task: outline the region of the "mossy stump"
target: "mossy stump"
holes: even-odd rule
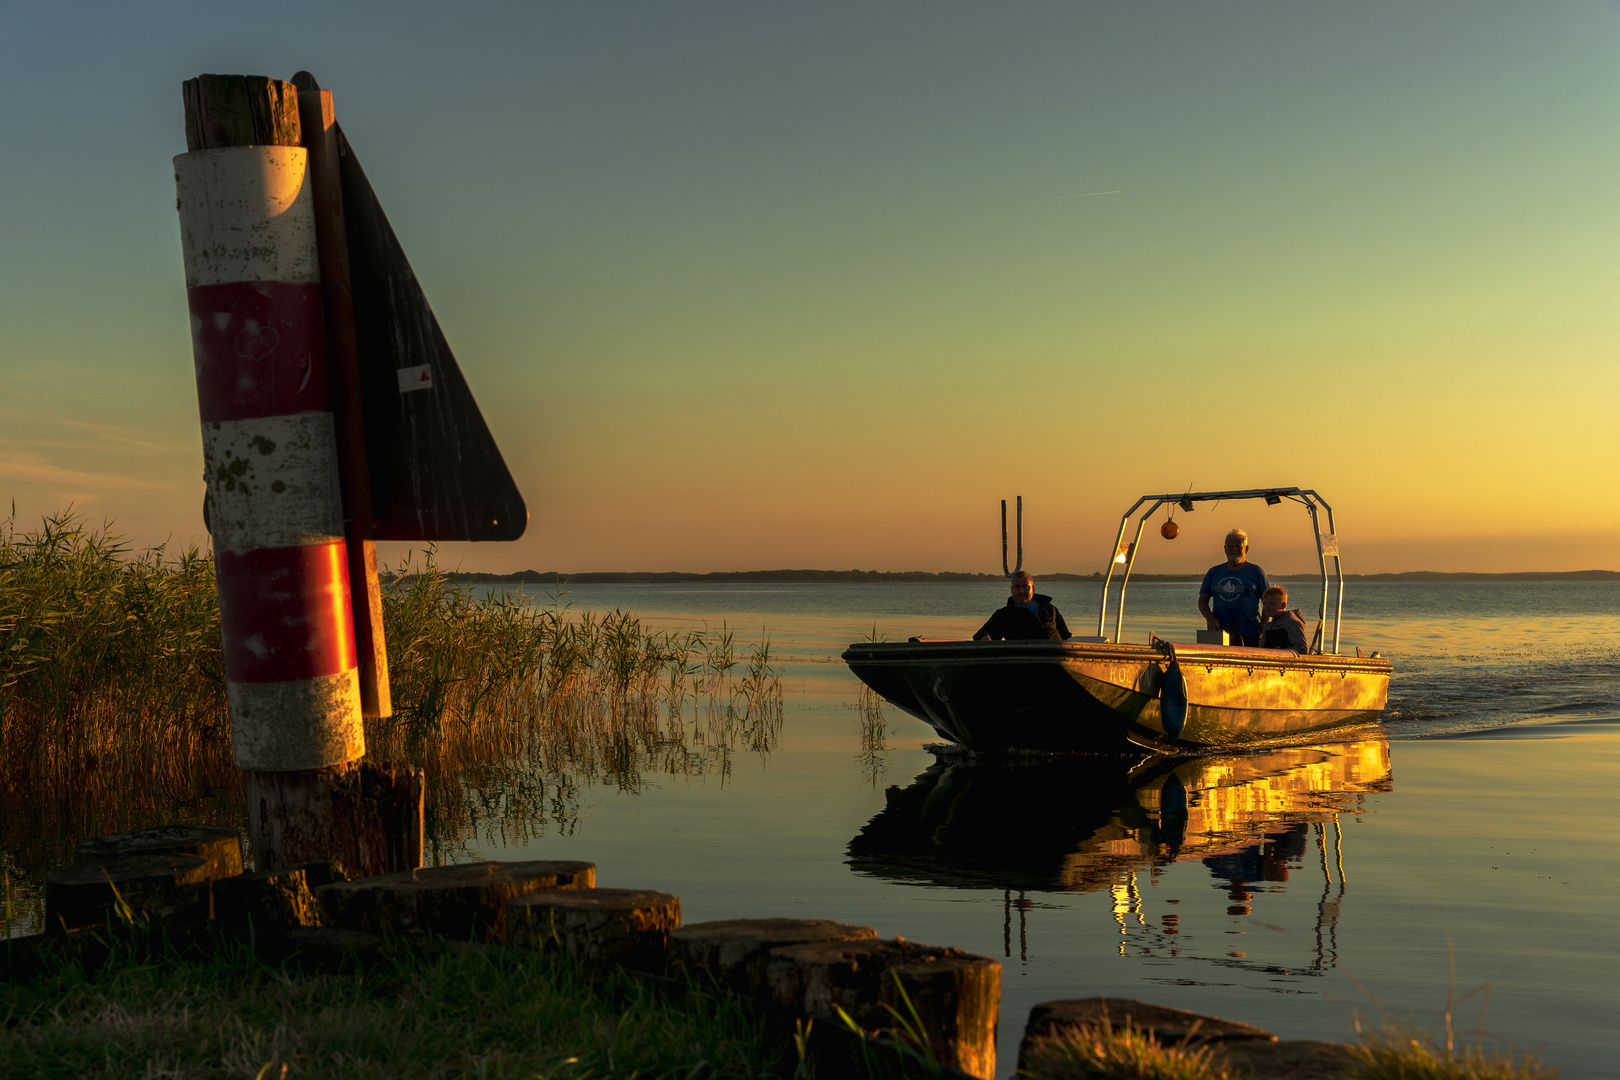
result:
[[[244,866],[240,835],[232,828],[208,825],[174,825],[103,836],[81,841],[75,848],[75,862],[92,863],[114,858],[141,855],[186,854],[201,858],[208,864],[211,877],[216,880],[242,874]]]
[[[899,939],[809,943],[772,948],[767,968],[767,987],[771,1001],[837,1023],[840,1008],[864,1029],[902,1032],[907,1026],[920,1026],[936,1061],[969,1074],[989,1079],[995,1072],[995,1041],[1001,990],[1001,962],[953,948],[939,948]]]
[[[201,857],[180,853],[126,855],[92,862],[75,862],[46,874],[46,925],[49,931],[101,925],[125,912],[132,918],[201,924],[211,918],[213,867]]]
[[[535,893],[510,901],[507,906],[507,940],[519,946],[560,952],[575,960],[595,964],[615,963],[638,969],[656,971],[663,967],[669,933],[681,925],[679,896],[652,890],[592,888]]]
[[[594,863],[567,861],[496,862],[491,861],[422,869],[334,883],[315,890],[330,924],[339,928],[375,933],[432,934],[452,940],[506,940],[507,905],[516,898],[544,891],[593,888],[595,881]]]
[[[766,973],[771,949],[797,944],[875,940],[879,936],[872,928],[826,920],[769,918],[710,921],[681,927],[669,934],[667,972],[674,977],[687,976],[701,986],[714,984],[736,993],[756,997],[769,997]]]

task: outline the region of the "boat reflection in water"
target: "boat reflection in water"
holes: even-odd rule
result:
[[[1033,908],[1024,892],[1111,892],[1114,915],[1122,933],[1120,951],[1178,954],[1179,917],[1166,914],[1155,927],[1144,916],[1136,877],[1171,863],[1201,860],[1227,893],[1229,917],[1253,915],[1255,899],[1304,864],[1313,846],[1323,883],[1310,970],[1323,971],[1335,963],[1337,907],[1344,896],[1343,841],[1337,815],[1360,811],[1366,793],[1393,788],[1388,744],[1381,738],[1359,742],[1276,749],[1251,754],[1192,757],[1045,756],[978,758],[943,754],[907,788],[890,787],[886,805],[848,845],[849,863],[859,873],[918,885],[1004,890],[1006,949],[1011,956],[1012,912],[1019,912],[1021,955],[1026,955],[1024,914]],[[1230,955],[1218,962],[1237,967],[1256,967]]]

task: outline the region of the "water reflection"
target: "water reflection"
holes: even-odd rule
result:
[[[1157,875],[1168,863],[1201,861],[1224,896],[1228,917],[1264,916],[1265,893],[1278,890],[1309,862],[1322,881],[1310,971],[1331,969],[1337,955],[1336,924],[1345,892],[1343,837],[1338,815],[1360,811],[1366,794],[1393,789],[1388,743],[1381,739],[1223,756],[1128,759],[1105,756],[998,758],[941,757],[906,788],[890,787],[886,805],[848,845],[849,864],[858,873],[911,884],[1003,891],[1005,951],[1012,956],[1014,916],[1018,922],[1019,956],[1027,957],[1028,892],[1109,892],[1122,954],[1179,956],[1180,913],[1163,914],[1153,924],[1143,910],[1138,874]],[[1231,966],[1253,967],[1240,951],[1218,961]]]

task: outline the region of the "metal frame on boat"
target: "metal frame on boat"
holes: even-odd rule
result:
[[[942,736],[975,750],[1016,749],[1048,751],[1127,752],[1142,747],[1163,751],[1289,744],[1349,736],[1376,721],[1387,700],[1390,663],[1376,653],[1370,657],[1338,655],[1343,599],[1343,577],[1331,507],[1313,491],[1296,487],[1142,496],[1122,518],[1103,586],[1096,637],[1057,641],[922,641],[854,644],[842,655],[854,673],[889,702],[932,725]],[[1122,643],[1124,595],[1145,523],[1163,506],[1262,498],[1272,506],[1287,500],[1304,504],[1311,516],[1323,581],[1316,639],[1310,652],[1214,644],[1173,643],[1151,635],[1148,644]],[[1327,561],[1332,556],[1337,580],[1331,652],[1321,650],[1330,593]],[[1108,599],[1116,565],[1123,564],[1113,635],[1106,635]],[[1131,518],[1146,504],[1130,543],[1123,540]],[[1321,534],[1319,511],[1327,513],[1328,534]]]
[[[1314,491],[1292,487],[1142,496],[1122,517],[1115,543],[1115,552],[1105,576],[1098,622],[1098,637],[1105,636],[1109,586],[1116,566],[1123,562],[1126,567],[1121,578],[1113,641],[1118,642],[1123,622],[1124,597],[1145,524],[1162,506],[1173,505],[1189,513],[1198,502],[1216,502],[1260,498],[1270,505],[1277,505],[1285,499],[1303,504],[1310,514],[1322,578],[1322,594],[1316,638],[1311,651],[1322,652],[1320,645],[1330,591],[1327,558],[1333,557],[1337,586],[1337,602],[1335,606],[1331,652],[1338,653],[1343,601],[1343,574],[1331,506]],[[1133,539],[1127,544],[1123,539],[1131,517],[1144,503],[1153,503],[1139,518]],[[1325,541],[1320,528],[1319,508],[1327,514],[1328,534]]]

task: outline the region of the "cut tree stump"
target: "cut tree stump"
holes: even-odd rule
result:
[[[75,862],[90,863],[134,855],[185,854],[197,856],[208,864],[211,877],[216,880],[236,876],[243,872],[241,836],[232,828],[207,825],[174,825],[98,837],[81,841],[75,848]]]
[[[505,940],[507,904],[516,898],[543,891],[594,888],[596,867],[592,863],[571,861],[489,862],[431,868],[333,883],[315,891],[331,924],[345,929],[379,933],[423,934],[430,933],[452,940]]]
[[[338,861],[351,876],[373,875],[412,870],[421,866],[425,773],[420,769],[363,759],[324,769],[293,772],[244,772],[251,836],[260,871],[324,860]]]
[[[573,959],[589,963],[615,963],[641,970],[656,971],[663,969],[669,933],[681,927],[679,896],[652,890],[592,888],[535,893],[509,901],[507,908],[507,941],[530,948],[559,951]]]
[[[303,867],[253,872],[217,882],[214,886],[214,907],[216,919],[229,926],[260,930],[299,927],[316,927],[324,924],[322,910],[313,890],[340,878],[333,863],[318,863]]]
[[[736,993],[763,998],[768,996],[766,970],[772,948],[798,944],[876,940],[877,932],[871,928],[827,920],[770,918],[711,921],[684,926],[669,935],[667,972],[673,977],[688,976],[699,986],[717,985]]]
[[[211,918],[211,884],[214,879],[209,862],[184,852],[121,856],[92,862],[77,862],[46,873],[46,924],[50,932],[104,924],[115,915],[120,899],[134,918],[201,924]]]
[[[995,1041],[1001,990],[1001,962],[952,948],[938,948],[898,939],[888,940],[808,943],[771,949],[767,978],[769,998],[778,1004],[838,1023],[838,1007],[866,1031],[895,1030],[918,1023],[927,1034],[928,1048],[939,1063],[988,1080],[995,1072]]]

